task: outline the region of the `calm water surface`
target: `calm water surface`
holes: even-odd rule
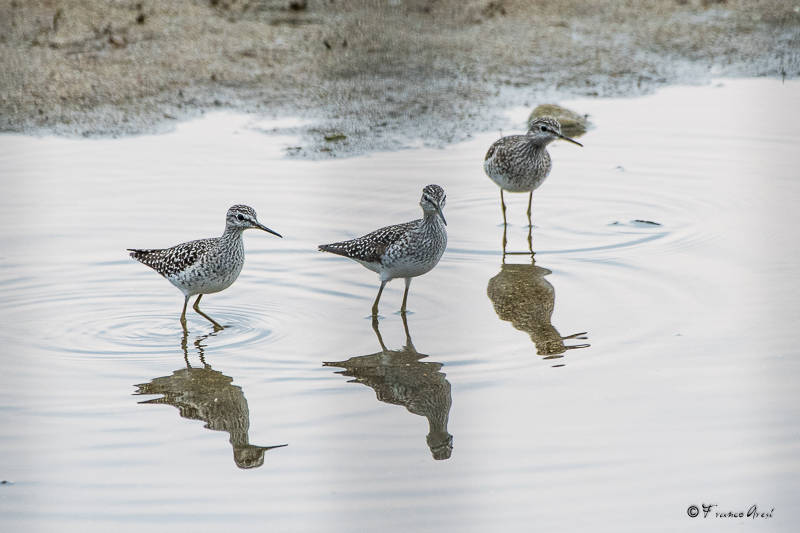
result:
[[[108,140],[0,136],[0,344],[0,423],[0,525],[4,531],[200,531],[236,528],[278,531],[672,531],[791,530],[800,517],[798,309],[800,82],[725,80],[706,87],[677,87],[638,99],[566,101],[567,106],[590,114],[596,127],[580,139],[586,145],[552,144],[554,172],[534,197],[533,263],[524,256],[502,257],[498,190],[482,172],[481,160],[496,132],[441,150],[423,147],[342,160],[308,161],[285,159],[286,148],[301,142],[285,134],[292,121],[262,121],[221,112],[180,126],[172,134]],[[384,293],[377,327],[367,317],[378,285],[376,275],[345,259],[317,252],[315,246],[418,217],[420,190],[430,182],[446,189],[449,247],[437,269],[413,282],[407,324],[398,313],[404,284],[395,280]],[[218,332],[193,312],[185,335],[177,321],[183,298],[167,281],[126,256],[126,247],[160,247],[222,233],[225,210],[236,202],[254,206],[262,222],[286,236],[282,240],[260,232],[246,232],[247,263],[233,288],[204,298],[205,310],[228,327]],[[686,516],[689,504],[716,503],[721,511],[774,508],[773,519],[706,522]],[[526,196],[509,194],[509,251],[526,250]],[[518,108],[511,115],[521,130],[526,111]]]

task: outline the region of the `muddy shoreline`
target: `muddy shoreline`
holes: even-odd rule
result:
[[[578,96],[610,96],[642,94],[672,83],[705,83],[713,77],[738,76],[797,77],[800,73],[800,8],[778,0],[762,2],[691,0],[641,2],[626,6],[614,1],[537,2],[521,0],[176,0],[168,3],[151,1],[2,0],[0,10],[0,131],[71,136],[117,136],[170,130],[176,122],[211,110],[230,109],[272,117],[295,116],[310,120],[301,132],[302,145],[286,151],[296,157],[328,157],[397,148],[420,142],[435,146],[462,140],[476,132],[509,127],[501,111],[512,104],[532,106]]]

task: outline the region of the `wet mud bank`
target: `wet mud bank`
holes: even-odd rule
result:
[[[751,76],[796,77],[800,71],[800,11],[790,3],[698,0],[654,1],[624,5],[610,0],[550,2],[519,0],[364,0],[177,0],[169,3],[149,1],[12,0],[0,2],[0,131],[73,136],[118,136],[171,129],[177,121],[217,109],[231,109],[273,117],[294,116],[309,119],[292,133],[301,133],[302,144],[286,149],[289,156],[314,158],[346,155],[422,144],[438,146],[464,139],[477,132],[511,127],[501,110],[511,105],[537,105],[577,96],[611,96],[641,94],[670,83],[704,83],[713,76]]]

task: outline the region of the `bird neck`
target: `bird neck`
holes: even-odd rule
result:
[[[526,143],[524,143],[525,148],[529,153],[545,152],[548,142],[534,136],[529,135]]]
[[[241,240],[244,229],[242,228],[231,225],[227,225],[221,237],[221,241],[229,243],[234,243]]]
[[[427,211],[429,210],[423,210],[423,217],[422,219],[423,225],[431,227],[439,227],[443,226],[441,219],[438,214],[435,210]]]

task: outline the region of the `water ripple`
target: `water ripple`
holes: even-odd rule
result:
[[[170,314],[146,314],[116,313],[111,309],[96,309],[91,317],[82,317],[68,322],[62,331],[50,331],[40,339],[39,346],[44,349],[71,354],[91,355],[110,358],[125,356],[158,356],[179,350],[181,338],[183,331],[178,320],[178,312]],[[229,307],[214,307],[213,318],[225,327],[224,335],[218,335],[213,345],[213,350],[239,349],[259,343],[274,342],[279,337],[274,332],[274,326],[270,323],[276,309],[265,306],[257,309]],[[190,310],[187,315],[189,329],[193,334],[203,331],[213,332],[212,326],[200,317],[193,317]]]

